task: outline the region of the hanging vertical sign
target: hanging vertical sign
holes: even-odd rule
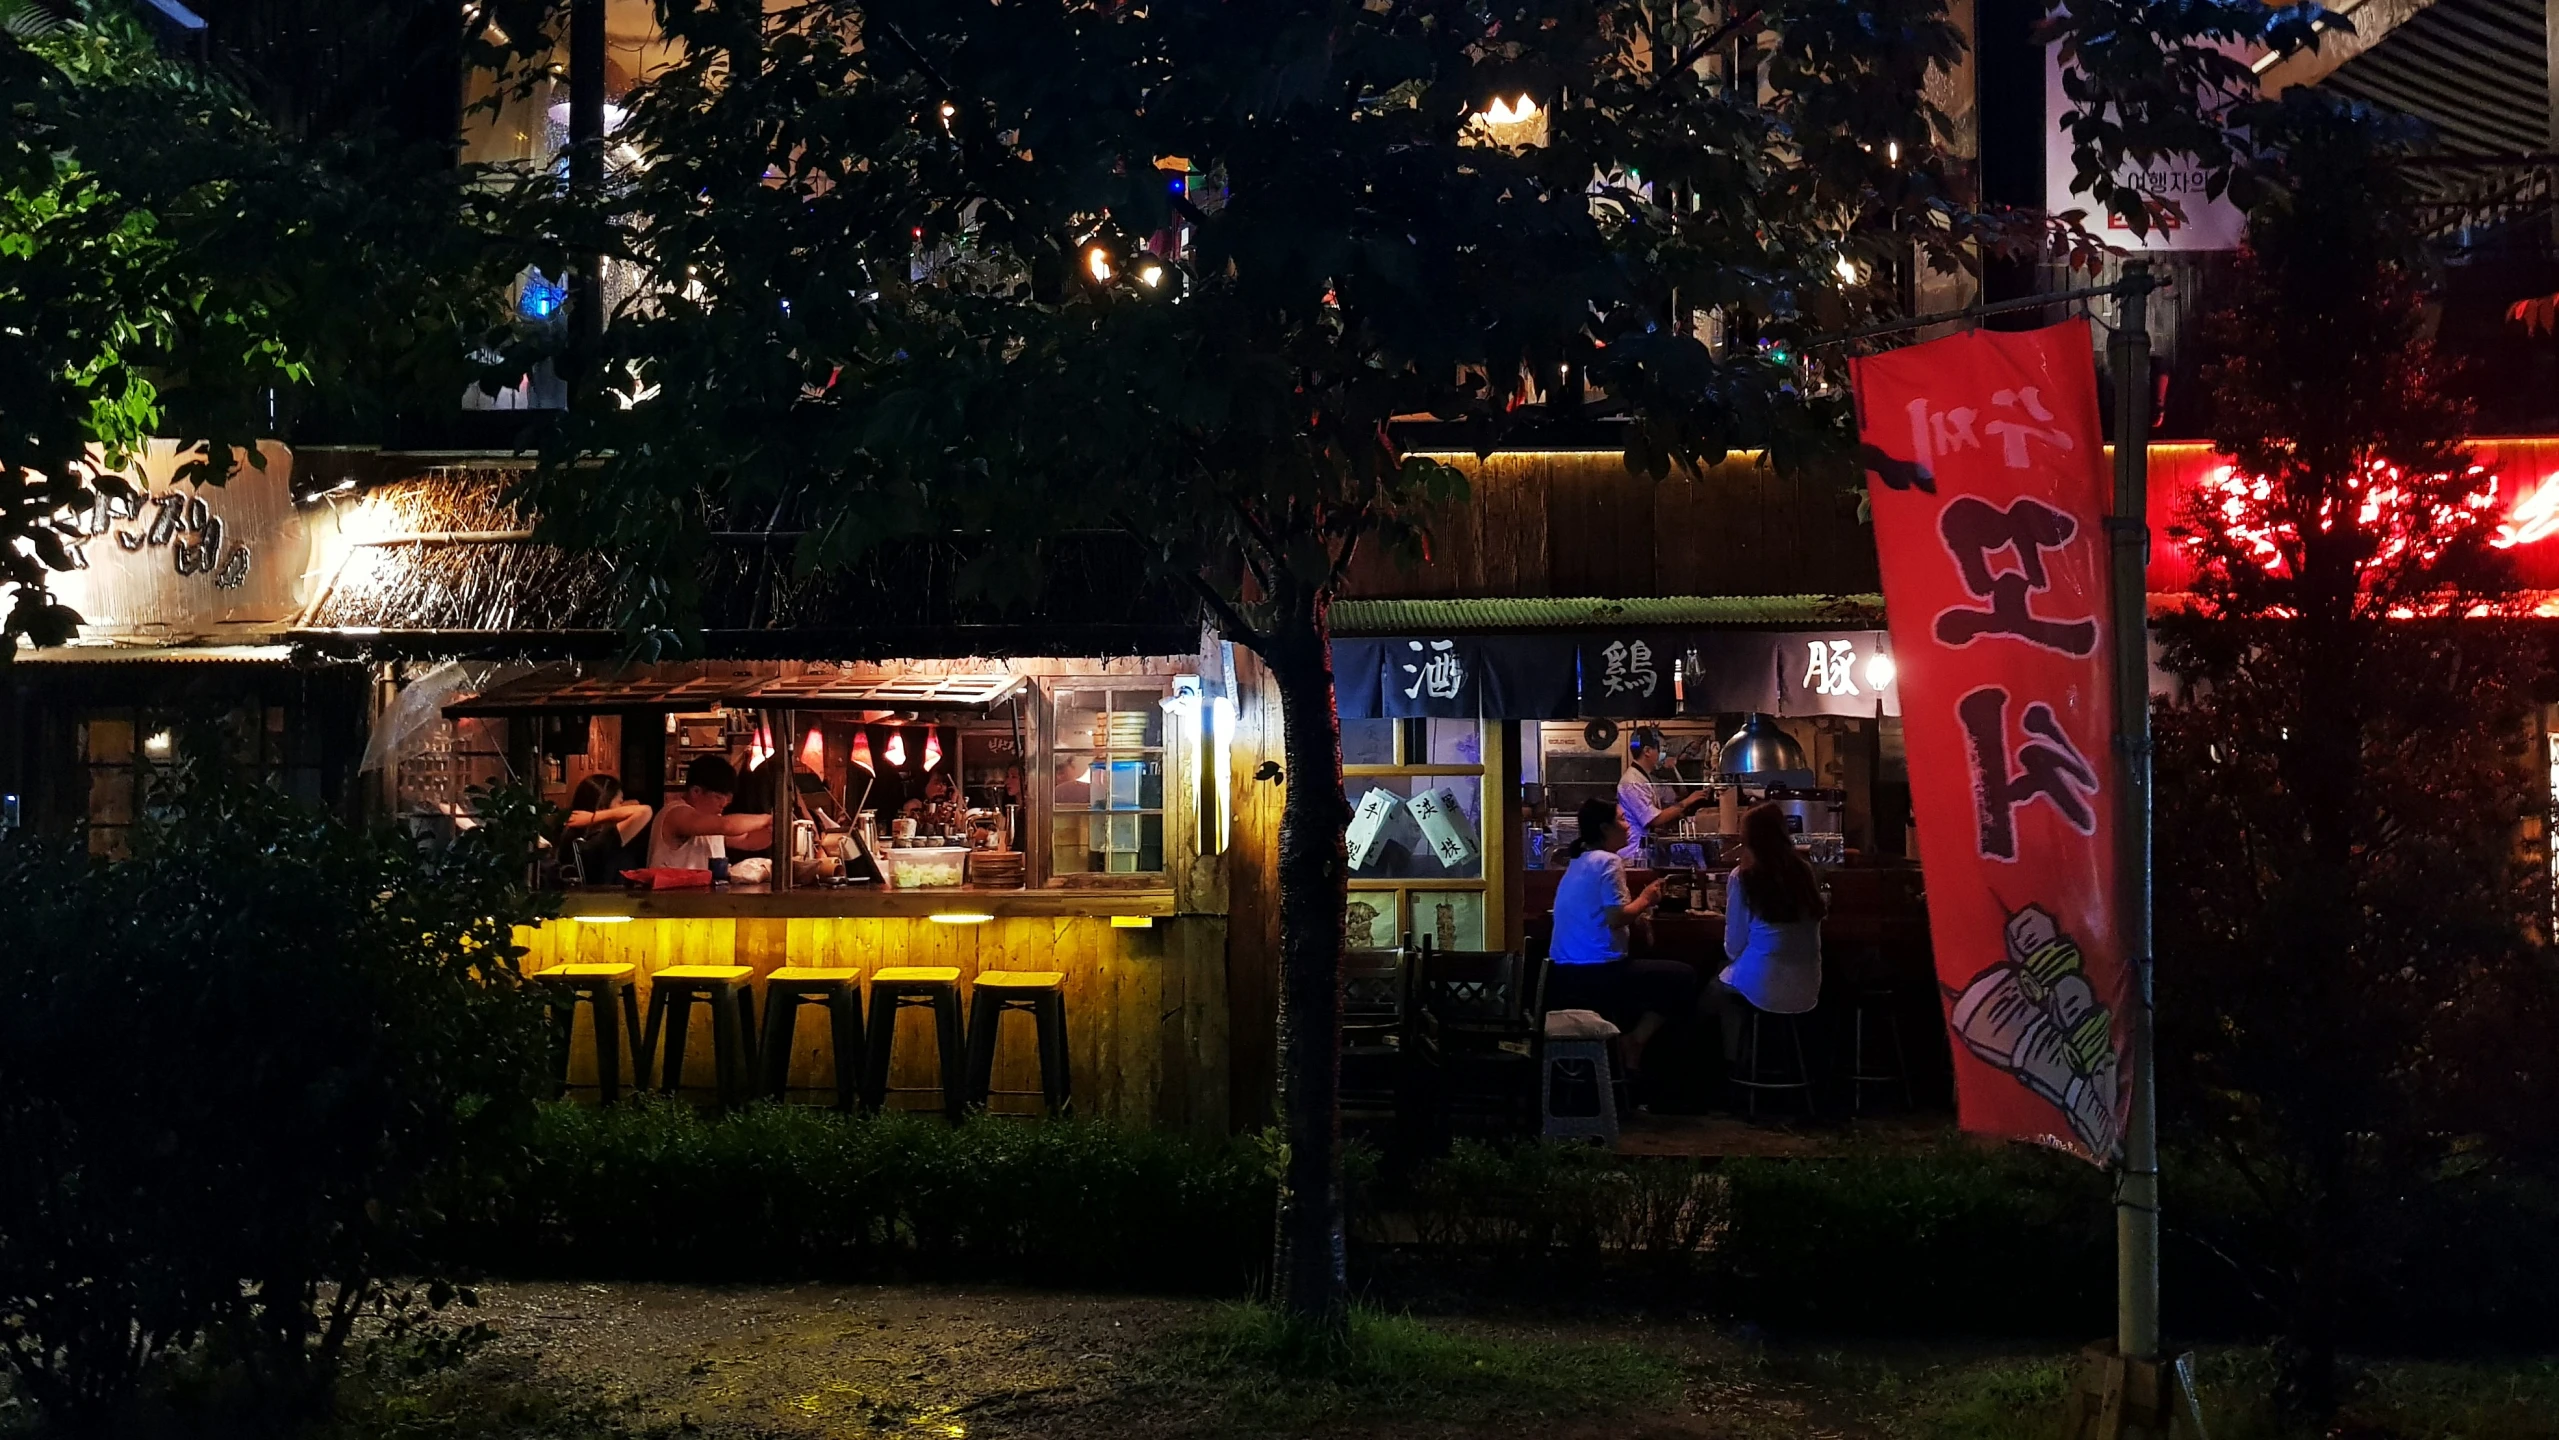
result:
[[[2089,329],[2079,320],[2027,333],[1971,333],[1853,362],[1853,373],[1941,987],[1955,1055],[1962,1128],[2056,1145],[2102,1163],[2115,1158],[2127,1111],[2129,975],[2119,953],[2105,496],[2108,486]]]

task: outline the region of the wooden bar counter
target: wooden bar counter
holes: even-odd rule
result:
[[[640,973],[644,1003],[648,976],[673,965],[739,964],[762,976],[783,965],[858,968],[865,976],[892,965],[958,968],[964,997],[981,971],[1056,971],[1065,974],[1072,1087],[1075,1113],[1138,1125],[1222,1136],[1228,1117],[1226,917],[1178,912],[1173,890],[799,890],[779,895],[743,888],[729,891],[570,892],[559,919],[517,932],[528,973],[567,963],[631,963]],[[934,1078],[930,1035],[920,1014],[900,1026],[892,1086],[929,1086]],[[997,1059],[997,1089],[1037,1089],[1030,1026],[1007,1024]],[[830,1083],[824,1026],[811,1020],[795,1036],[791,1084],[823,1091]],[[714,1087],[712,1048],[698,1037],[688,1048],[684,1087],[707,1097]],[[573,1045],[572,1084],[594,1083],[592,1037],[582,1014]],[[934,915],[990,917],[960,923],[936,922]]]

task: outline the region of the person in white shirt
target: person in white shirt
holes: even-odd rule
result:
[[[1621,1063],[1630,1082],[1637,1076],[1645,1046],[1670,1018],[1691,1013],[1696,1003],[1697,977],[1694,967],[1678,961],[1628,956],[1630,930],[1658,904],[1663,886],[1657,878],[1638,895],[1630,896],[1620,853],[1627,832],[1611,800],[1591,799],[1580,807],[1578,849],[1557,890],[1546,998],[1547,1010],[1582,1009],[1598,1012],[1620,1028]]]
[[[731,816],[724,814],[738,785],[735,768],[720,756],[705,756],[692,761],[686,771],[686,787],[681,798],[668,800],[652,831],[649,855],[650,868],[710,869],[711,837],[720,837],[728,846],[749,850],[771,848],[773,821],[771,814]]]
[[[1773,1014],[1802,1014],[1817,1007],[1822,978],[1820,927],[1826,908],[1817,873],[1796,851],[1782,809],[1763,802],[1743,816],[1744,855],[1728,881],[1724,950],[1730,962],[1721,972],[1712,994],[1721,1020],[1727,1059],[1739,1055],[1744,1022],[1753,1008]]]
[[[1647,834],[1671,833],[1684,818],[1711,801],[1712,791],[1702,786],[1685,797],[1678,797],[1669,786],[1657,783],[1653,773],[1665,763],[1663,739],[1657,730],[1639,729],[1629,737],[1627,766],[1617,788],[1617,808],[1629,837],[1621,846],[1621,855],[1629,864],[1643,864],[1643,840]]]

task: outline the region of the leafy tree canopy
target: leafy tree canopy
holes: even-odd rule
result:
[[[482,174],[455,170],[448,145],[413,145],[366,125],[295,137],[250,103],[222,71],[165,55],[121,0],[87,0],[65,19],[21,1],[0,27],[0,99],[12,121],[0,138],[0,581],[15,589],[0,635],[0,657],[21,641],[60,643],[80,621],[47,593],[47,575],[68,567],[76,513],[128,488],[116,473],[154,436],[205,444],[188,478],[218,484],[241,448],[317,412],[357,426],[379,424],[405,403],[447,407],[475,377],[471,350],[506,321],[502,297],[520,261],[499,217],[504,197]]]

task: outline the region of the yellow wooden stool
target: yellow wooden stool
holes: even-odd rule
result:
[[[598,1083],[602,1104],[612,1105],[619,1099],[621,1058],[626,1044],[632,1047],[633,1086],[645,1085],[645,1054],[640,1048],[642,1033],[635,984],[636,966],[629,964],[564,964],[526,977],[539,988],[551,1021],[557,1093],[566,1093],[576,1008],[582,1002],[593,1005]]]
[[[862,1053],[862,1005],[859,968],[785,967],[770,972],[765,978],[764,1027],[759,1047],[764,1061],[764,1089],[773,1099],[783,1098],[788,1084],[792,1047],[800,1007],[806,1003],[825,1006],[829,1020],[837,1109],[850,1110],[859,1103]]]
[[[714,1025],[715,1058],[721,1104],[739,1104],[750,1092],[753,1073],[751,967],[740,965],[673,966],[653,973],[645,1052],[658,1052],[660,1036],[664,1035],[660,1093],[672,1094],[681,1084],[690,1010],[696,1001],[709,1005]]]
[[[865,1057],[864,1104],[873,1112],[883,1107],[888,1092],[896,1020],[900,1010],[910,1006],[929,1006],[933,1012],[941,1097],[946,1115],[955,1122],[961,1118],[965,1099],[963,1068],[964,1056],[958,968],[952,967],[890,967],[874,972],[871,985],[868,1041]]]
[[[968,1103],[985,1108],[994,1094],[1041,1096],[1050,1115],[1064,1115],[1070,1103],[1063,973],[984,971],[976,979],[970,1007],[968,1046]],[[992,1075],[1001,1017],[1009,1010],[1026,1011],[1034,1021],[1041,1086],[1038,1091],[993,1091]]]

